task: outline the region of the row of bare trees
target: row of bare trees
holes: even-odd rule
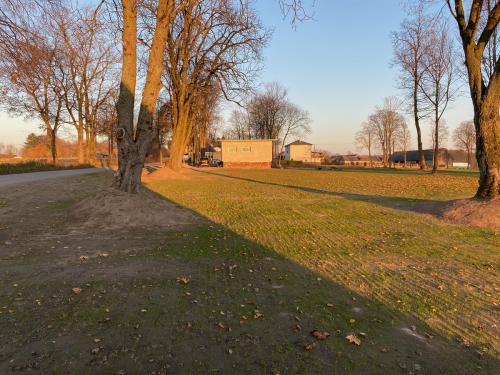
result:
[[[411,146],[412,139],[411,132],[407,124],[404,116],[400,111],[403,103],[395,96],[390,96],[383,99],[382,104],[375,107],[375,112],[368,117],[368,121],[362,124],[360,129],[355,135],[355,144],[358,149],[364,149],[368,150],[370,161],[370,166],[372,166],[372,149],[381,150],[384,166],[390,166],[390,153],[394,145],[397,145],[399,149],[403,150],[405,157],[404,163],[406,166],[406,152]]]
[[[308,112],[290,101],[288,97],[288,89],[278,82],[268,82],[263,85],[263,90],[254,94],[246,103],[244,107],[233,110],[229,119],[229,126],[225,131],[227,138],[240,139],[276,139],[275,147],[274,154],[279,156],[283,152],[286,141],[292,137],[299,138],[303,138],[308,135],[311,131],[310,125],[312,122]]]
[[[444,123],[443,115],[460,93],[462,73],[460,67],[459,53],[455,45],[449,21],[436,15],[428,15],[419,10],[412,18],[405,19],[400,25],[400,29],[391,34],[394,56],[390,64],[397,68],[396,85],[403,95],[405,107],[404,112],[412,115],[417,133],[417,140],[420,157],[420,165],[422,169],[426,168],[422,143],[422,120],[429,120],[434,133],[431,135],[434,154],[438,155],[440,135],[444,133],[440,130]],[[437,173],[438,158],[434,158],[433,173]]]
[[[21,4],[10,0],[2,0],[0,20],[0,88],[2,95],[1,108],[11,115],[39,120],[46,133],[46,158],[57,164],[56,135],[63,126],[75,127],[78,137],[78,154],[79,164],[94,160],[96,136],[106,130],[99,127],[109,115],[109,107],[113,106],[117,96],[119,55],[114,47],[102,6],[81,6],[77,4],[61,2],[42,2]]]
[[[461,59],[465,66],[466,73],[464,78],[469,87],[470,95],[474,110],[474,123],[476,138],[476,157],[480,171],[479,186],[476,196],[480,198],[499,195],[500,185],[500,139],[499,122],[500,100],[500,56],[497,49],[499,39],[498,26],[500,22],[500,3],[495,0],[472,0],[468,1],[458,0],[409,0],[403,2],[412,15],[417,19],[433,6],[440,3],[441,12],[435,17],[441,23],[446,22],[446,18],[450,19],[461,43]]]

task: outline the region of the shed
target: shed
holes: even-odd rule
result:
[[[311,148],[312,144],[299,140],[297,140],[285,146],[285,160],[292,161],[313,162],[316,156],[317,155],[313,155]]]
[[[219,140],[221,149],[221,158],[224,168],[271,168],[273,156],[273,142],[276,139],[254,139],[252,140]]]

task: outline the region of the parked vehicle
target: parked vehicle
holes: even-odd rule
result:
[[[223,164],[222,160],[217,158],[213,158],[212,160],[211,158],[211,166],[216,167],[222,167],[223,165]]]
[[[210,167],[209,159],[206,157],[201,157],[199,161],[197,166],[199,167],[197,168],[204,167]]]

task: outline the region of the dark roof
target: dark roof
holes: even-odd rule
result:
[[[370,156],[368,155],[361,155],[359,156],[360,160],[364,161],[368,161],[370,160]],[[371,159],[374,162],[380,162],[383,160],[380,157],[373,155],[372,154]]]
[[[313,145],[311,144],[300,140],[296,140],[298,141],[295,141],[285,146],[285,147],[293,145]]]
[[[356,154],[354,155],[343,155],[340,157],[347,161],[360,161],[360,159],[358,155]]]
[[[412,161],[419,162],[420,160],[419,151],[417,150],[406,151],[406,158],[407,162]],[[433,160],[434,149],[431,149],[424,150],[424,160]],[[396,162],[404,162],[404,152],[400,151],[395,152],[394,159]],[[440,155],[447,154],[449,158],[453,159],[453,158],[446,148],[440,148],[438,151]],[[391,156],[390,160],[392,161],[393,157]]]

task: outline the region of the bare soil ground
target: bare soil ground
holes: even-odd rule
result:
[[[413,208],[413,211],[434,216],[448,223],[464,226],[477,227],[487,227],[500,228],[500,197],[480,199],[474,198],[453,200],[428,204]]]
[[[155,193],[145,188],[140,196],[129,200],[106,189],[112,182],[112,172],[82,176],[0,188],[0,373],[79,374],[331,374],[499,374],[499,361],[479,348],[441,335],[428,323],[387,307],[334,282],[260,243],[249,239],[216,222],[200,218],[199,214],[158,198]],[[310,333],[315,330],[331,334],[324,340],[319,340]],[[362,343],[358,346],[345,338],[354,334]],[[125,220],[122,214],[135,217],[136,223]],[[161,212],[157,218],[152,211]]]

